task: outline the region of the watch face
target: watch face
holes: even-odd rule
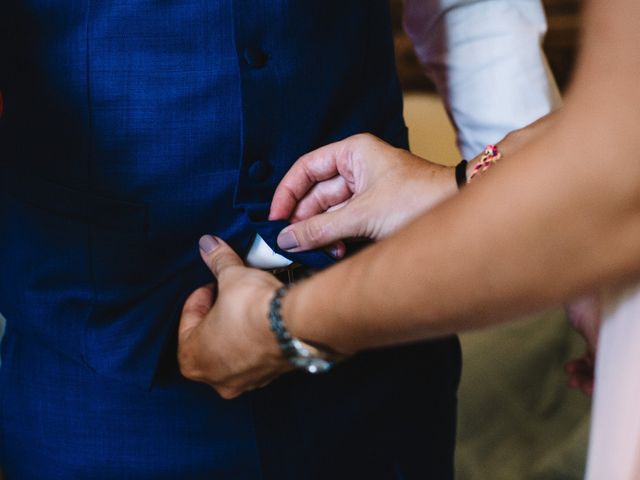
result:
[[[297,368],[303,369],[312,374],[327,372],[332,368],[334,362],[329,359],[323,357],[323,353],[316,348],[303,342],[295,338],[291,340],[292,355],[288,357],[290,362]]]
[[[326,360],[318,358],[306,357],[299,357],[291,359],[293,364],[297,367],[305,370],[312,374],[328,372],[332,367],[332,363]]]

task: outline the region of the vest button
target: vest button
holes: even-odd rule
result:
[[[256,161],[249,166],[248,173],[249,178],[254,181],[265,181],[269,176],[271,172],[271,167],[268,162],[262,161]]]
[[[244,57],[245,61],[250,67],[258,69],[263,67],[266,65],[268,58],[267,54],[261,49],[257,47],[247,47],[244,51]]]

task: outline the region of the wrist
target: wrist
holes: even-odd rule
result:
[[[293,366],[313,374],[325,372],[333,368],[333,366],[343,360],[344,356],[316,338],[311,339],[308,335],[304,336],[293,332],[290,319],[291,311],[286,305],[292,305],[288,300],[291,290],[287,287],[282,287],[276,290],[269,303],[269,320],[270,328],[276,339],[282,355]]]
[[[413,201],[417,213],[421,213],[427,209],[431,208],[453,196],[458,192],[458,187],[456,179],[456,168],[454,167],[437,164],[421,159],[420,163],[425,166],[419,170],[415,171],[413,175],[407,177],[402,187],[403,191],[412,192],[407,207],[410,207]]]
[[[500,144],[493,145],[489,144],[485,148],[482,153],[477,156],[466,164],[466,183],[468,183],[480,176],[499,161],[503,156]]]
[[[269,321],[269,305],[275,293],[279,287],[266,289],[261,294],[257,301],[252,303],[252,309],[251,318],[254,319],[254,330],[260,332],[260,343],[268,353],[269,357],[278,361],[286,362],[286,360],[276,338],[270,328]]]
[[[445,186],[444,190],[443,190],[446,198],[451,197],[459,191],[458,182],[456,176],[456,167],[443,166],[443,174],[444,180],[443,182]]]
[[[356,341],[357,337],[346,333],[344,322],[340,321],[339,311],[347,314],[345,309],[338,306],[338,292],[334,292],[331,285],[327,285],[326,278],[327,271],[294,285],[283,300],[281,309],[284,321],[293,336],[323,345],[340,355],[349,356],[358,352],[360,348]]]

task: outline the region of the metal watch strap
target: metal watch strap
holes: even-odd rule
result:
[[[338,362],[344,359],[344,356],[333,351],[325,346],[309,343],[290,335],[283,322],[281,314],[281,305],[282,299],[290,286],[281,286],[275,293],[270,303],[269,310],[269,315],[270,327],[276,338],[285,358],[296,367],[303,369],[311,373],[320,373],[328,371]]]
[[[281,301],[289,287],[285,285],[277,289],[269,305],[269,314],[270,328],[275,335],[279,345],[284,355],[289,360],[296,352],[292,342],[293,340],[291,336],[284,325],[280,312],[281,308]]]

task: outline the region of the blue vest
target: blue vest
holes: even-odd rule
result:
[[[405,349],[366,354],[320,379],[294,374],[261,391],[228,403],[207,387],[181,379],[175,361],[175,334],[180,306],[191,291],[212,279],[197,254],[197,239],[204,233],[216,233],[242,253],[257,232],[272,245],[282,224],[265,221],[270,199],[279,180],[300,154],[358,132],[371,132],[398,146],[408,146],[396,73],[387,1],[380,0],[161,1],[139,0],[5,0],[0,7],[0,84],[5,104],[0,126],[1,201],[0,206],[0,310],[8,319],[0,382],[1,393],[2,461],[10,478],[324,478],[351,477],[370,470],[381,478],[391,478],[399,472],[450,472],[455,394],[459,362],[456,340],[447,340]],[[388,426],[399,401],[417,407],[400,428]],[[316,266],[327,262],[321,252],[296,258]],[[380,437],[405,437],[403,451]],[[427,415],[421,412],[430,401],[440,405]],[[423,447],[411,455],[411,441]]]

